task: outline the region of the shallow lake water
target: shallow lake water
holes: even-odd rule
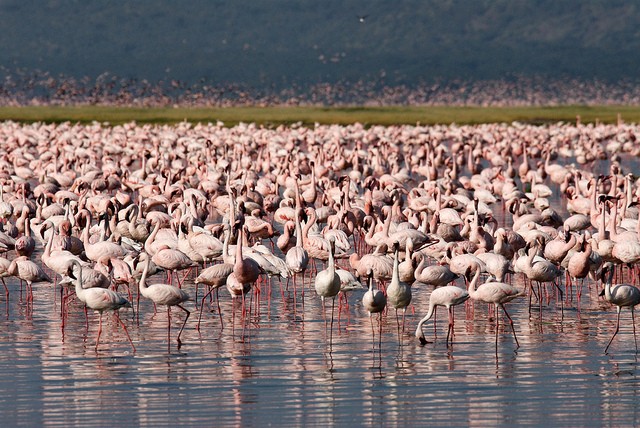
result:
[[[10,280],[10,300],[4,303],[0,341],[0,361],[2,372],[2,416],[8,425],[105,425],[115,423],[128,425],[187,424],[203,426],[236,425],[349,425],[353,424],[506,425],[529,423],[540,425],[634,425],[638,423],[639,365],[635,351],[629,311],[623,311],[621,329],[607,356],[602,352],[615,328],[615,310],[598,298],[599,285],[585,285],[579,304],[576,295],[565,304],[564,316],[553,300],[543,306],[542,316],[534,303],[530,314],[526,297],[508,304],[521,346],[517,349],[510,329],[500,324],[497,350],[495,344],[495,320],[486,304],[456,308],[455,340],[452,347],[445,346],[446,312],[439,309],[436,340],[432,322],[423,327],[429,343],[422,347],[413,335],[417,322],[426,312],[430,287],[417,284],[414,288],[414,313],[407,311],[405,332],[399,334],[393,311],[382,318],[382,337],[378,336],[378,316],[373,316],[376,336],[373,340],[370,321],[360,302],[363,290],[350,293],[348,309],[344,306],[330,336],[330,305],[326,308],[327,328],[323,319],[320,301],[311,288],[306,291],[303,305],[299,294],[294,308],[292,287],[285,291],[283,300],[279,281],[263,285],[258,308],[254,295],[251,316],[242,323],[240,302],[232,302],[225,289],[219,293],[224,326],[221,330],[216,304],[206,304],[199,332],[196,328],[198,312],[193,301],[188,306],[192,313],[183,334],[183,345],[179,350],[174,339],[185,315],[174,308],[170,343],[167,339],[167,313],[161,307],[155,315],[151,304],[143,299],[137,315],[130,308],[119,312],[138,350],[134,353],[114,315],[105,313],[103,334],[98,352],[94,351],[98,314],[90,313],[87,331],[82,307],[73,299],[63,332],[60,314],[60,299],[50,283],[35,284],[33,310],[28,310],[18,282]],[[185,285],[194,294],[193,282]]]
[[[327,304],[325,323],[319,298],[308,284],[303,300],[299,289],[294,301],[293,286],[275,280],[261,286],[260,296],[247,297],[246,306],[252,309],[249,317],[241,319],[241,301],[233,302],[226,290],[220,289],[221,324],[215,302],[206,302],[199,331],[197,327],[199,302],[187,302],[191,313],[178,348],[175,339],[185,313],[173,308],[170,342],[167,338],[167,311],[141,299],[139,311],[124,309],[119,312],[137,349],[134,353],[113,313],[105,313],[100,347],[94,350],[99,314],[89,313],[88,329],[81,304],[71,299],[63,330],[60,314],[60,295],[51,283],[35,284],[33,307],[29,307],[17,279],[7,279],[11,296],[0,299],[0,331],[1,407],[4,426],[77,425],[169,425],[220,426],[395,425],[512,426],[518,424],[566,426],[639,425],[640,371],[629,310],[622,310],[621,329],[606,356],[603,351],[615,329],[615,309],[598,297],[601,285],[586,281],[579,302],[576,290],[565,300],[564,315],[554,299],[544,300],[542,314],[535,301],[530,311],[526,296],[507,304],[521,346],[517,348],[511,331],[501,313],[497,348],[495,342],[495,318],[487,304],[457,306],[454,344],[446,346],[446,311],[439,308],[436,339],[431,321],[423,327],[428,343],[423,347],[413,335],[417,324],[426,312],[431,288],[420,284],[414,286],[413,310],[407,311],[405,332],[399,332],[393,311],[382,316],[382,336],[378,336],[378,317],[374,315],[375,338],[368,315],[360,303],[365,289],[349,293],[349,307],[336,308],[332,335],[329,331],[331,307]],[[184,285],[195,298],[193,274]],[[525,287],[519,277],[512,278],[516,285]],[[161,273],[150,280],[165,280]],[[555,293],[553,287],[547,287],[549,297]]]

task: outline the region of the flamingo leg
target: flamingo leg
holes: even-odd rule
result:
[[[129,341],[133,349],[134,354],[136,351],[136,349],[129,334],[125,324],[123,322],[119,316],[118,312],[115,313],[117,319],[122,326]]]
[[[181,328],[178,335],[177,339],[178,345],[178,347],[179,349],[182,343],[180,337],[188,319],[190,315],[190,311],[180,305],[175,305],[179,308],[185,312],[186,312],[186,316],[184,320]]]
[[[216,297],[217,307],[219,315],[221,325],[221,329],[223,329],[224,323],[223,325],[223,320],[221,312],[221,308],[220,305],[218,288],[216,288]]]
[[[232,335],[235,335],[235,314],[236,310],[235,305],[235,298],[233,298],[232,303]]]
[[[339,292],[338,295],[338,319],[337,321],[338,325],[338,329],[340,329],[341,321],[341,314],[342,302],[344,295],[342,292]]]
[[[211,295],[214,289],[211,287],[209,287],[209,289],[207,293],[203,296],[201,300],[201,304],[199,313],[199,317],[198,322],[196,328],[196,330],[199,330],[200,328],[201,319],[203,311],[204,303],[204,302],[207,297]]]
[[[405,322],[406,308],[407,307],[403,308],[402,319],[402,333],[406,332],[405,331]]]
[[[395,315],[397,326],[398,336],[400,336],[400,324],[398,315],[398,311],[396,307],[395,310]]]
[[[379,350],[381,353],[381,346],[382,328],[382,312],[380,312],[379,315],[379,344]]]
[[[499,322],[499,316],[497,316],[498,312],[497,309],[497,305],[496,304],[495,311],[496,315],[495,317],[496,321],[495,332],[495,341],[496,359],[497,357],[498,346],[498,342]]]
[[[97,335],[96,340],[95,350],[97,353],[98,349],[99,341],[101,335],[102,329],[102,310],[99,314],[99,326]]]
[[[302,305],[303,312],[304,314],[305,302],[305,273],[303,270],[302,279],[301,289]]]
[[[297,278],[295,273],[294,272],[293,279],[293,305],[294,317],[297,313],[297,305],[298,291]],[[301,294],[303,301],[303,308],[304,306],[304,274],[303,274]],[[287,284],[289,280],[290,279],[287,279]]]
[[[324,298],[322,295],[321,297],[322,311],[324,323],[325,329],[326,331],[326,318],[325,305]]]
[[[451,344],[453,341],[453,313],[452,315],[453,308],[450,306],[448,309],[449,317],[449,321],[447,333],[446,343],[449,343],[449,339],[451,336]]]
[[[332,345],[332,337],[333,323],[334,315],[335,299],[335,295],[332,299],[331,317],[330,330],[330,348]]]
[[[61,317],[63,320],[64,323],[64,287],[61,286],[60,289],[60,296],[61,306],[60,311]],[[4,283],[4,280],[3,281]],[[5,286],[6,288],[6,285]]]
[[[140,299],[140,295],[141,295],[139,287],[137,287],[137,291],[136,306],[136,311],[138,323],[139,323],[139,313]],[[155,313],[155,304],[154,306],[154,315]]]
[[[517,338],[516,333],[514,326],[513,320],[512,319],[508,313],[504,305],[500,304],[501,307],[508,319],[510,323],[515,341],[518,349],[520,347],[519,342]],[[497,307],[496,309],[496,314],[497,312]]]
[[[187,271],[182,278],[182,280],[180,280],[178,272],[176,270],[176,276],[178,280],[178,284],[179,288],[182,288],[182,285],[192,271],[193,267],[187,269]]]
[[[434,328],[434,342],[437,338],[436,322],[437,318],[437,305],[434,309],[434,316],[433,320]]]
[[[565,318],[564,317],[564,296],[563,292],[561,288],[557,283],[556,281],[553,281],[554,286],[556,287],[558,291],[560,296],[561,310],[561,319]]]
[[[635,322],[634,311],[634,307],[632,306],[630,306],[631,312],[632,322],[634,338],[635,350],[637,354],[638,351],[636,335]]]
[[[88,322],[88,310],[86,304],[84,307],[85,321],[85,326],[88,333],[88,327],[89,329]]]
[[[607,345],[604,352],[606,354],[613,340],[619,331],[619,325],[621,308],[619,307],[617,307],[617,319],[616,328],[613,335]]]
[[[167,326],[168,334],[167,332],[168,349],[170,352],[170,346],[171,340],[170,341],[171,322],[171,311],[170,313],[171,307],[169,306],[167,306]]]
[[[373,322],[372,318],[371,313],[369,313],[370,325],[371,325],[372,337],[372,349],[376,348],[375,347],[375,336]]]

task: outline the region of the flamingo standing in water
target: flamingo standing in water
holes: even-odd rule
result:
[[[476,288],[480,275],[481,269],[480,265],[476,265],[475,273],[473,278],[469,285],[468,294],[474,300],[486,303],[494,304],[495,308],[496,325],[495,342],[497,351],[499,323],[498,307],[500,307],[509,320],[513,333],[514,338],[518,349],[520,345],[518,341],[513,322],[504,305],[506,303],[525,294],[519,290],[508,284],[500,282],[487,282],[481,285]]]
[[[372,343],[375,337],[373,322],[371,315],[374,313],[379,313],[379,326],[380,330],[379,335],[379,340],[381,343],[382,323],[382,315],[387,303],[387,298],[381,290],[373,290],[373,279],[374,275],[373,270],[370,269],[367,273],[368,281],[368,291],[363,295],[362,304],[368,312],[372,331]]]
[[[449,317],[449,321],[447,333],[446,343],[449,344],[449,337],[453,343],[454,315],[453,310],[454,306],[464,303],[470,296],[468,291],[456,286],[447,285],[433,290],[429,299],[429,307],[427,315],[419,322],[416,330],[415,335],[423,345],[427,343],[422,328],[423,324],[427,322],[435,313],[438,306],[443,306],[447,308]]]
[[[199,330],[205,299],[211,295],[214,290],[216,293],[216,298],[221,325],[221,329],[223,325],[222,315],[220,309],[218,290],[221,286],[226,285],[228,277],[232,274],[234,265],[229,263],[221,263],[208,267],[202,271],[195,280],[195,284],[206,284],[209,288],[208,292],[204,294],[201,301],[201,305],[197,328]]]
[[[295,232],[297,240],[295,245],[287,251],[285,258],[286,264],[290,271],[293,272],[294,278],[294,300],[296,295],[295,291],[297,275],[301,273],[303,280],[302,288],[303,292],[303,299],[304,297],[304,272],[306,271],[309,261],[309,257],[307,252],[304,247],[304,241],[300,219],[300,217],[303,213],[302,207],[296,210]]]
[[[315,291],[321,298],[322,303],[323,317],[325,312],[325,298],[332,297],[332,307],[330,331],[330,342],[331,344],[332,337],[333,317],[335,302],[335,297],[340,291],[341,283],[339,275],[336,272],[334,259],[335,241],[330,237],[329,242],[330,246],[329,257],[326,269],[323,270],[317,273],[315,280]]]
[[[27,290],[28,294],[27,299],[28,303],[33,301],[33,297],[32,284],[39,282],[52,282],[51,278],[48,276],[40,266],[30,260],[25,256],[20,256],[11,261],[5,272],[9,275],[14,276],[27,283]]]
[[[635,327],[634,308],[640,301],[640,290],[636,287],[629,284],[620,284],[612,285],[614,271],[612,263],[608,262],[603,266],[601,273],[601,278],[605,286],[604,291],[605,300],[617,306],[617,315],[616,328],[604,351],[605,355],[619,330],[620,322],[620,313],[622,307],[629,307],[631,312],[635,347],[637,353],[637,343]]]
[[[96,341],[95,349],[97,352],[102,329],[102,315],[105,310],[111,310],[115,311],[116,317],[123,328],[132,347],[134,352],[136,351],[135,347],[124,324],[118,315],[117,310],[123,307],[131,307],[130,303],[126,298],[111,290],[104,288],[83,288],[82,266],[77,260],[72,260],[70,269],[69,276],[74,282],[76,296],[88,307],[95,310],[100,314],[98,331]]]
[[[10,265],[11,265],[11,261],[3,257],[0,257],[0,280],[2,283],[4,287],[7,300],[8,302],[9,295],[9,291],[6,283],[4,279],[6,277],[10,276],[8,272],[7,271]],[[2,187],[1,184],[0,187]]]
[[[393,246],[395,255],[394,256],[392,278],[386,291],[387,293],[387,302],[394,307],[395,311],[398,330],[400,333],[400,325],[397,312],[399,308],[403,310],[402,321],[402,332],[404,332],[406,308],[411,302],[412,297],[411,288],[411,284],[406,282],[400,281],[399,268],[399,246],[398,242],[394,242]]]
[[[168,342],[170,342],[171,314],[170,316],[171,307],[176,306],[182,310],[187,314],[177,337],[178,348],[180,348],[182,343],[180,337],[191,312],[182,306],[184,302],[190,300],[190,296],[183,290],[172,285],[162,283],[146,284],[146,280],[150,265],[152,259],[144,252],[138,257],[145,263],[143,272],[139,282],[139,288],[142,296],[153,301],[157,305],[163,305],[167,306],[167,313],[168,323],[167,327],[168,333]]]

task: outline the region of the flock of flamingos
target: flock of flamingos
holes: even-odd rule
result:
[[[118,317],[118,308],[138,307],[141,298],[167,308],[168,342],[179,339],[190,318],[192,299],[199,310],[197,329],[206,306],[228,294],[239,303],[232,305],[234,321],[251,315],[253,297],[273,278],[302,305],[312,291],[322,300],[325,327],[332,331],[334,315],[348,300],[342,295],[356,288],[365,288],[361,304],[369,314],[373,338],[375,314],[381,318],[395,313],[398,329],[415,328],[416,340],[427,343],[423,329],[440,305],[448,310],[447,344],[454,342],[454,306],[487,303],[495,307],[495,343],[499,334],[511,334],[518,348],[517,329],[508,313],[508,301],[525,298],[541,317],[549,310],[564,311],[565,304],[578,306],[584,285],[604,290],[602,297],[617,309],[617,323],[604,353],[620,329],[620,309],[629,307],[635,340],[634,306],[640,303],[637,266],[640,259],[639,183],[629,168],[634,157],[640,156],[639,127],[621,123],[610,125],[558,124],[542,126],[494,124],[467,126],[294,126],[271,129],[249,124],[227,127],[219,124],[136,125],[24,124],[5,122],[0,125],[0,248],[0,276],[10,300],[5,278],[17,277],[26,294],[25,307],[33,307],[33,287],[55,287],[60,294],[60,318],[63,326],[75,299],[100,314],[95,349],[99,347],[104,311],[113,312],[135,351],[126,323]],[[419,290],[429,293],[429,308],[415,308],[423,317],[415,327],[405,317],[416,281],[427,286]],[[180,331],[175,339],[171,336],[171,308],[179,309]],[[216,310],[224,329],[219,303]]]

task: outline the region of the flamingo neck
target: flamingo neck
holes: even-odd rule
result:
[[[426,266],[426,258],[423,257],[420,261],[418,265],[416,267],[414,271],[414,276],[417,278],[421,275]]]
[[[475,273],[473,278],[468,287],[468,292],[471,297],[474,297],[476,294],[476,288],[480,275],[480,269],[481,271],[479,264],[478,266],[477,264]]]
[[[48,257],[50,256],[53,239],[55,234],[55,230],[53,228],[43,251],[43,255],[44,257]]]
[[[611,301],[612,296],[611,289],[612,285],[613,273],[614,273],[613,268],[611,268],[611,272],[608,273],[607,278],[604,283],[605,287],[605,297],[607,301]]]
[[[302,232],[303,232],[302,235],[306,237],[308,237],[309,230],[310,230],[312,226],[316,224],[317,218],[315,210],[311,209],[309,215],[309,219]]]
[[[145,261],[145,264],[141,277],[139,281],[139,287],[141,291],[145,290],[148,288],[146,284],[146,281],[148,273],[150,266],[151,260],[149,256],[148,255]]]
[[[394,259],[392,275],[392,281],[398,281],[399,283],[399,249],[396,248],[394,255]]]
[[[148,254],[149,252],[149,248],[150,246],[154,241],[159,231],[160,227],[160,223],[158,222],[157,221],[151,233],[146,240],[144,244],[145,252],[146,250]]]
[[[295,233],[297,240],[296,245],[300,247],[303,247],[304,243],[304,241],[300,219],[300,218],[297,212],[296,212]]]
[[[81,298],[84,296],[84,291],[85,291],[82,287],[82,268],[78,265],[76,266],[79,266],[78,273],[77,277],[74,282],[75,288],[75,292],[78,297]]]
[[[421,330],[423,324],[427,322],[428,320],[432,318],[433,314],[435,313],[435,309],[436,305],[430,301],[429,305],[428,312],[425,317],[420,320],[416,331]]]
[[[225,235],[224,237],[222,255],[224,260],[229,257],[229,243],[231,234],[229,230],[225,230]]]
[[[328,260],[327,269],[331,272],[335,272],[335,266],[334,255],[335,247],[333,242],[331,243],[330,244],[330,248]]]

